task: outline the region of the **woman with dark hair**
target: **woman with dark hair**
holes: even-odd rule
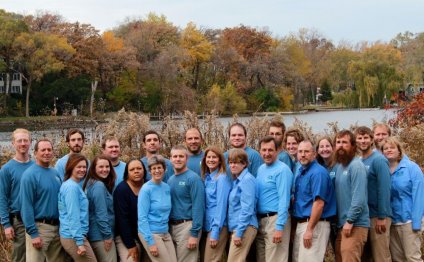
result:
[[[97,261],[90,244],[86,238],[89,226],[88,209],[89,204],[86,196],[79,184],[81,180],[85,177],[88,164],[87,158],[78,153],[70,155],[65,168],[64,182],[61,186],[59,193],[59,197],[58,203],[60,226],[59,230],[60,236],[60,242],[65,250],[72,258],[75,262],[84,261]]]
[[[168,225],[170,212],[171,212],[171,198],[169,185],[163,182],[166,166],[165,159],[159,155],[154,155],[148,159],[148,167],[152,178],[142,186],[138,200],[138,230],[140,239],[150,258],[154,262],[176,262],[177,260],[175,248],[170,234]]]
[[[114,187],[116,176],[111,162],[109,158],[105,156],[98,156],[94,158],[90,168],[88,176],[83,185],[83,190],[86,191],[89,204],[89,225],[88,238],[98,261],[111,262],[116,262],[117,260],[116,248],[113,240],[114,236],[115,219],[114,214],[112,191]]]
[[[393,261],[422,261],[421,245],[422,241],[422,229],[424,206],[424,180],[423,173],[418,165],[407,157],[404,153],[403,147],[395,137],[389,137],[381,141],[381,148],[380,149],[389,162],[391,174],[391,194],[392,224],[390,230],[390,250]]]
[[[146,171],[144,164],[138,159],[133,159],[128,161],[124,169],[123,180],[116,188],[113,195],[114,199],[115,219],[116,226],[115,235],[116,235],[115,240],[120,261],[125,262],[134,262],[139,261],[141,244],[138,239],[137,220],[137,204],[139,192],[144,182]]]
[[[249,172],[247,167],[249,163],[247,153],[242,149],[230,149],[228,156],[228,161],[230,170],[233,177],[233,181],[232,190],[230,191],[228,203],[229,203],[228,212],[228,227],[230,232],[232,232],[229,252],[228,261],[245,261],[251,246],[257,234],[258,222],[256,214],[256,179]]]
[[[225,249],[228,237],[227,222],[226,213],[227,215],[228,198],[231,187],[231,181],[226,174],[226,170],[225,159],[220,149],[217,147],[212,146],[207,148],[201,163],[201,175],[205,185],[205,200],[206,198],[204,229],[207,233],[204,257],[204,261],[220,261],[223,253]]]

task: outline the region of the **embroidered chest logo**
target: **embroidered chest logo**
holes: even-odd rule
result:
[[[186,184],[186,182],[185,181],[181,181],[177,184],[180,186],[185,186]]]

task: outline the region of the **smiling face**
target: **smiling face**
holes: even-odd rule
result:
[[[112,161],[113,162],[117,161],[119,158],[121,153],[120,146],[119,142],[116,140],[109,140],[105,142],[105,147],[103,150],[103,154],[109,157]]]
[[[298,144],[299,145],[295,138],[291,136],[287,136],[286,149],[289,154],[294,157],[296,157],[298,148]]]
[[[85,160],[81,160],[83,161],[78,162],[78,164],[76,165],[72,171],[71,178],[78,182],[82,180],[85,176],[87,172],[87,164]]]
[[[208,168],[210,173],[214,172],[217,168],[218,169],[221,163],[220,162],[219,156],[214,152],[212,151],[208,151],[207,155],[205,157],[205,161],[206,165]]]
[[[399,162],[400,160],[400,152],[398,148],[395,144],[389,143],[385,143],[383,146],[383,147],[382,151],[384,155],[389,161],[390,162]]]
[[[317,152],[324,160],[329,159],[332,157],[333,149],[333,147],[330,142],[326,139],[322,139],[319,143],[318,147],[318,151]]]
[[[177,174],[182,173],[187,167],[186,168],[187,160],[187,153],[185,150],[179,149],[175,149],[171,150],[171,161],[174,168]]]
[[[277,158],[278,154],[275,145],[276,144],[272,141],[268,142],[262,142],[260,146],[260,154],[264,161],[266,165],[269,165],[275,162]]]
[[[163,164],[155,164],[151,166],[150,167],[150,172],[152,177],[151,179],[154,183],[158,183],[157,184],[161,182],[164,176],[165,169],[164,168],[162,165]]]
[[[363,154],[370,152],[373,149],[371,149],[373,142],[373,140],[369,134],[357,134],[356,137],[356,141],[357,147],[361,152]]]
[[[30,135],[28,133],[22,132],[17,132],[19,133],[15,133],[13,136],[12,144],[15,149],[16,153],[19,154],[23,155],[27,155],[29,151],[31,143]]]
[[[230,143],[233,148],[241,148],[241,149],[245,148],[246,142],[246,136],[243,129],[239,126],[235,125],[237,126],[233,126],[230,131]]]
[[[144,177],[145,173],[142,163],[138,160],[133,160],[135,161],[131,161],[128,165],[128,180],[136,183],[141,181]]]
[[[201,135],[198,130],[193,128],[188,130],[187,131],[185,135],[185,144],[188,150],[191,154],[198,155],[201,150],[201,146],[202,142]]]
[[[108,160],[104,159],[99,159],[97,162],[95,169],[96,174],[101,178],[103,179],[107,178],[110,172],[110,168],[111,168]]]
[[[37,164],[44,167],[49,167],[51,161],[53,157],[53,151],[52,144],[48,141],[40,141],[38,144],[38,148],[36,152],[35,150],[35,156]]]
[[[376,126],[374,130],[374,140],[377,148],[379,148],[381,147],[381,143],[385,138],[389,137],[389,132],[385,126]]]

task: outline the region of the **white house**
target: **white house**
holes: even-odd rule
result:
[[[0,73],[0,93],[23,94],[22,93],[22,78],[20,73],[13,73],[12,76],[12,80],[10,83],[10,75],[5,73]]]

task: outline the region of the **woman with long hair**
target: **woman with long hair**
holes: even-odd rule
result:
[[[221,151],[218,147],[212,146],[206,149],[204,156],[201,162],[201,175],[205,185],[205,200],[206,198],[204,229],[207,233],[204,257],[204,261],[220,261],[224,252],[228,238],[227,220],[226,216],[227,214],[228,198],[231,187],[231,181],[226,174],[226,170],[225,159]]]
[[[177,260],[175,248],[170,234],[168,225],[170,212],[171,212],[171,202],[170,187],[161,180],[163,180],[166,168],[166,163],[164,158],[159,155],[154,155],[148,159],[148,166],[151,175],[151,179],[143,185],[138,198],[138,227],[139,237],[150,258],[154,262],[176,262]]]
[[[422,261],[421,248],[422,223],[424,208],[424,180],[423,173],[418,165],[407,157],[399,141],[394,137],[389,137],[381,142],[381,151],[388,160],[391,172],[391,196],[392,218],[392,224],[390,230],[390,250],[393,261]]]
[[[93,162],[91,164],[88,176],[84,181],[83,190],[86,192],[89,203],[89,225],[88,238],[98,261],[111,262],[117,262],[117,257],[114,239],[114,235],[115,221],[112,192],[115,184],[116,175],[109,158],[102,155],[94,158]]]
[[[318,163],[325,167],[329,172],[330,177],[332,180],[334,186],[335,173],[335,170],[333,170],[334,165],[335,167],[334,154],[334,146],[333,142],[330,137],[326,136],[320,138],[317,142],[316,150],[317,154],[317,159]]]
[[[115,189],[113,195],[114,199],[115,219],[116,228],[115,233],[115,241],[120,259],[123,262],[138,262],[141,254],[141,243],[139,242],[137,226],[137,205],[139,192],[144,182],[146,171],[145,167],[141,160],[137,159],[133,159],[128,161],[124,169],[123,180]]]
[[[75,262],[97,261],[91,246],[86,237],[89,229],[89,223],[88,210],[89,204],[86,195],[79,184],[85,177],[88,164],[88,160],[81,154],[78,153],[70,155],[65,168],[64,182],[60,187],[58,204],[60,225],[59,231],[60,235],[60,241],[64,249],[72,258]]]

